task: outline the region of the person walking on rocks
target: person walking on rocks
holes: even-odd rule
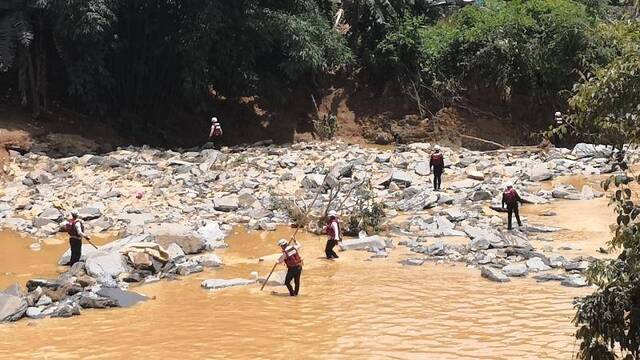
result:
[[[82,243],[82,239],[90,240],[90,237],[84,233],[84,225],[79,218],[78,211],[72,209],[71,214],[71,219],[67,220],[63,225],[65,230],[69,235],[69,241],[71,253],[70,261],[64,265],[72,266],[81,259]]]
[[[212,117],[211,120],[211,127],[209,137],[209,139],[218,138],[222,137],[223,132],[220,124],[217,118],[218,117]]]
[[[442,152],[441,154],[440,146],[436,145],[434,148],[434,152],[430,158],[430,167],[433,173],[433,178],[434,190],[438,191],[441,189],[441,185],[442,179],[441,181],[442,174],[444,170],[444,160]]]
[[[336,211],[332,210],[328,212],[328,216],[329,220],[327,225],[325,228],[325,232],[328,236],[328,237],[325,249],[326,259],[338,259],[339,257],[333,249],[338,243],[342,241],[341,229],[337,215]]]
[[[285,279],[285,285],[289,292],[290,296],[297,296],[300,288],[300,281],[302,270],[303,260],[300,255],[299,251],[302,246],[294,239],[292,244],[290,244],[284,239],[277,241],[282,251],[282,254],[277,261],[280,264],[284,262],[287,267],[287,271]],[[295,287],[290,286],[293,280]]]
[[[503,193],[502,200],[502,208],[506,207],[508,214],[508,230],[512,230],[512,217],[514,213],[519,227],[523,226],[522,225],[519,214],[518,203],[522,204],[523,202],[516,190],[513,188],[513,184],[509,183]]]

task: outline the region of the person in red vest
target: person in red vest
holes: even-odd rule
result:
[[[327,225],[325,228],[325,232],[328,236],[328,237],[325,249],[326,259],[338,259],[339,257],[333,249],[338,243],[342,241],[341,228],[337,217],[337,213],[333,210],[328,212],[328,216],[329,220]]]
[[[211,126],[209,135],[209,139],[211,140],[215,139],[219,140],[222,136],[223,132],[220,124],[217,118],[218,117],[212,117],[211,120]],[[218,148],[220,147],[218,143],[220,142],[218,141],[215,142],[215,147]]]
[[[519,214],[518,203],[522,204],[523,202],[516,190],[513,188],[513,184],[508,183],[502,197],[502,208],[506,207],[508,214],[508,230],[512,230],[512,217],[514,213],[519,227],[523,226],[522,225]]]
[[[433,178],[434,190],[438,191],[441,189],[441,185],[442,179],[441,181],[442,174],[444,170],[444,160],[443,155],[440,151],[440,146],[436,144],[434,148],[434,152],[430,158],[430,167],[433,173],[434,179]]]
[[[70,261],[64,265],[72,266],[81,259],[82,245],[82,239],[89,239],[91,238],[84,233],[84,226],[82,222],[79,218],[78,211],[72,209],[71,214],[71,219],[67,220],[63,225],[65,230],[69,235],[69,241],[71,253]]]
[[[299,292],[303,261],[299,251],[302,246],[294,239],[292,244],[290,244],[284,239],[282,239],[277,242],[282,251],[282,254],[277,261],[279,263],[285,263],[287,267],[287,273],[285,279],[285,285],[289,292],[290,296],[297,296]],[[294,282],[295,288],[290,285],[293,280]]]

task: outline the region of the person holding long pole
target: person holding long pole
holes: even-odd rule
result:
[[[326,258],[331,260],[340,258],[333,249],[342,239],[341,231],[336,211],[333,210],[328,212],[329,221],[325,229],[325,232],[328,236],[325,251]]]
[[[284,239],[282,239],[277,242],[282,251],[281,256],[277,259],[276,264],[286,263],[287,269],[287,273],[285,279],[285,285],[289,292],[290,296],[297,296],[300,288],[300,281],[302,270],[303,260],[298,250],[302,247],[294,238],[291,244]],[[290,286],[293,280],[295,287]]]

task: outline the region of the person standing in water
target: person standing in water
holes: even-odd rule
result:
[[[441,181],[442,174],[444,170],[444,159],[439,145],[435,145],[434,149],[434,153],[430,156],[430,167],[433,173],[433,182],[435,191],[439,191],[441,189],[441,185],[442,179]]]
[[[339,257],[333,249],[338,243],[342,241],[341,229],[337,215],[336,211],[332,210],[328,212],[328,223],[325,228],[325,232],[328,236],[328,237],[325,249],[326,259],[338,259]]]
[[[289,292],[290,296],[297,296],[299,292],[303,260],[299,253],[299,249],[302,247],[294,238],[292,244],[290,244],[284,239],[277,241],[282,251],[282,254],[276,262],[280,264],[284,262],[287,267],[287,273],[285,279],[285,285]],[[295,287],[290,286],[293,280]]]
[[[506,189],[503,193],[502,200],[502,208],[506,207],[508,214],[508,230],[512,230],[512,217],[514,213],[519,227],[523,226],[522,225],[519,214],[518,204],[523,202],[516,190],[513,188],[513,184],[508,183]]]
[[[63,225],[65,230],[69,235],[69,242],[71,253],[70,261],[64,265],[72,266],[81,259],[82,245],[82,239],[90,240],[90,237],[84,233],[84,225],[79,218],[78,211],[72,209],[71,214],[71,219],[67,220]]]

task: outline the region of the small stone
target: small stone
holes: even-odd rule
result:
[[[507,276],[514,277],[526,276],[528,273],[528,269],[526,265],[524,264],[518,263],[520,264],[511,264],[503,267],[502,269],[503,273],[507,275]]]
[[[570,274],[565,280],[561,281],[561,285],[569,287],[583,287],[588,286],[588,284],[586,280],[583,276],[576,274]]]
[[[551,269],[551,267],[545,264],[541,258],[537,257],[534,257],[526,261],[526,264],[530,271],[537,272],[542,271],[546,271]]]
[[[483,266],[481,269],[481,276],[495,282],[509,282],[510,280],[503,272],[498,269],[493,268],[488,266]]]

